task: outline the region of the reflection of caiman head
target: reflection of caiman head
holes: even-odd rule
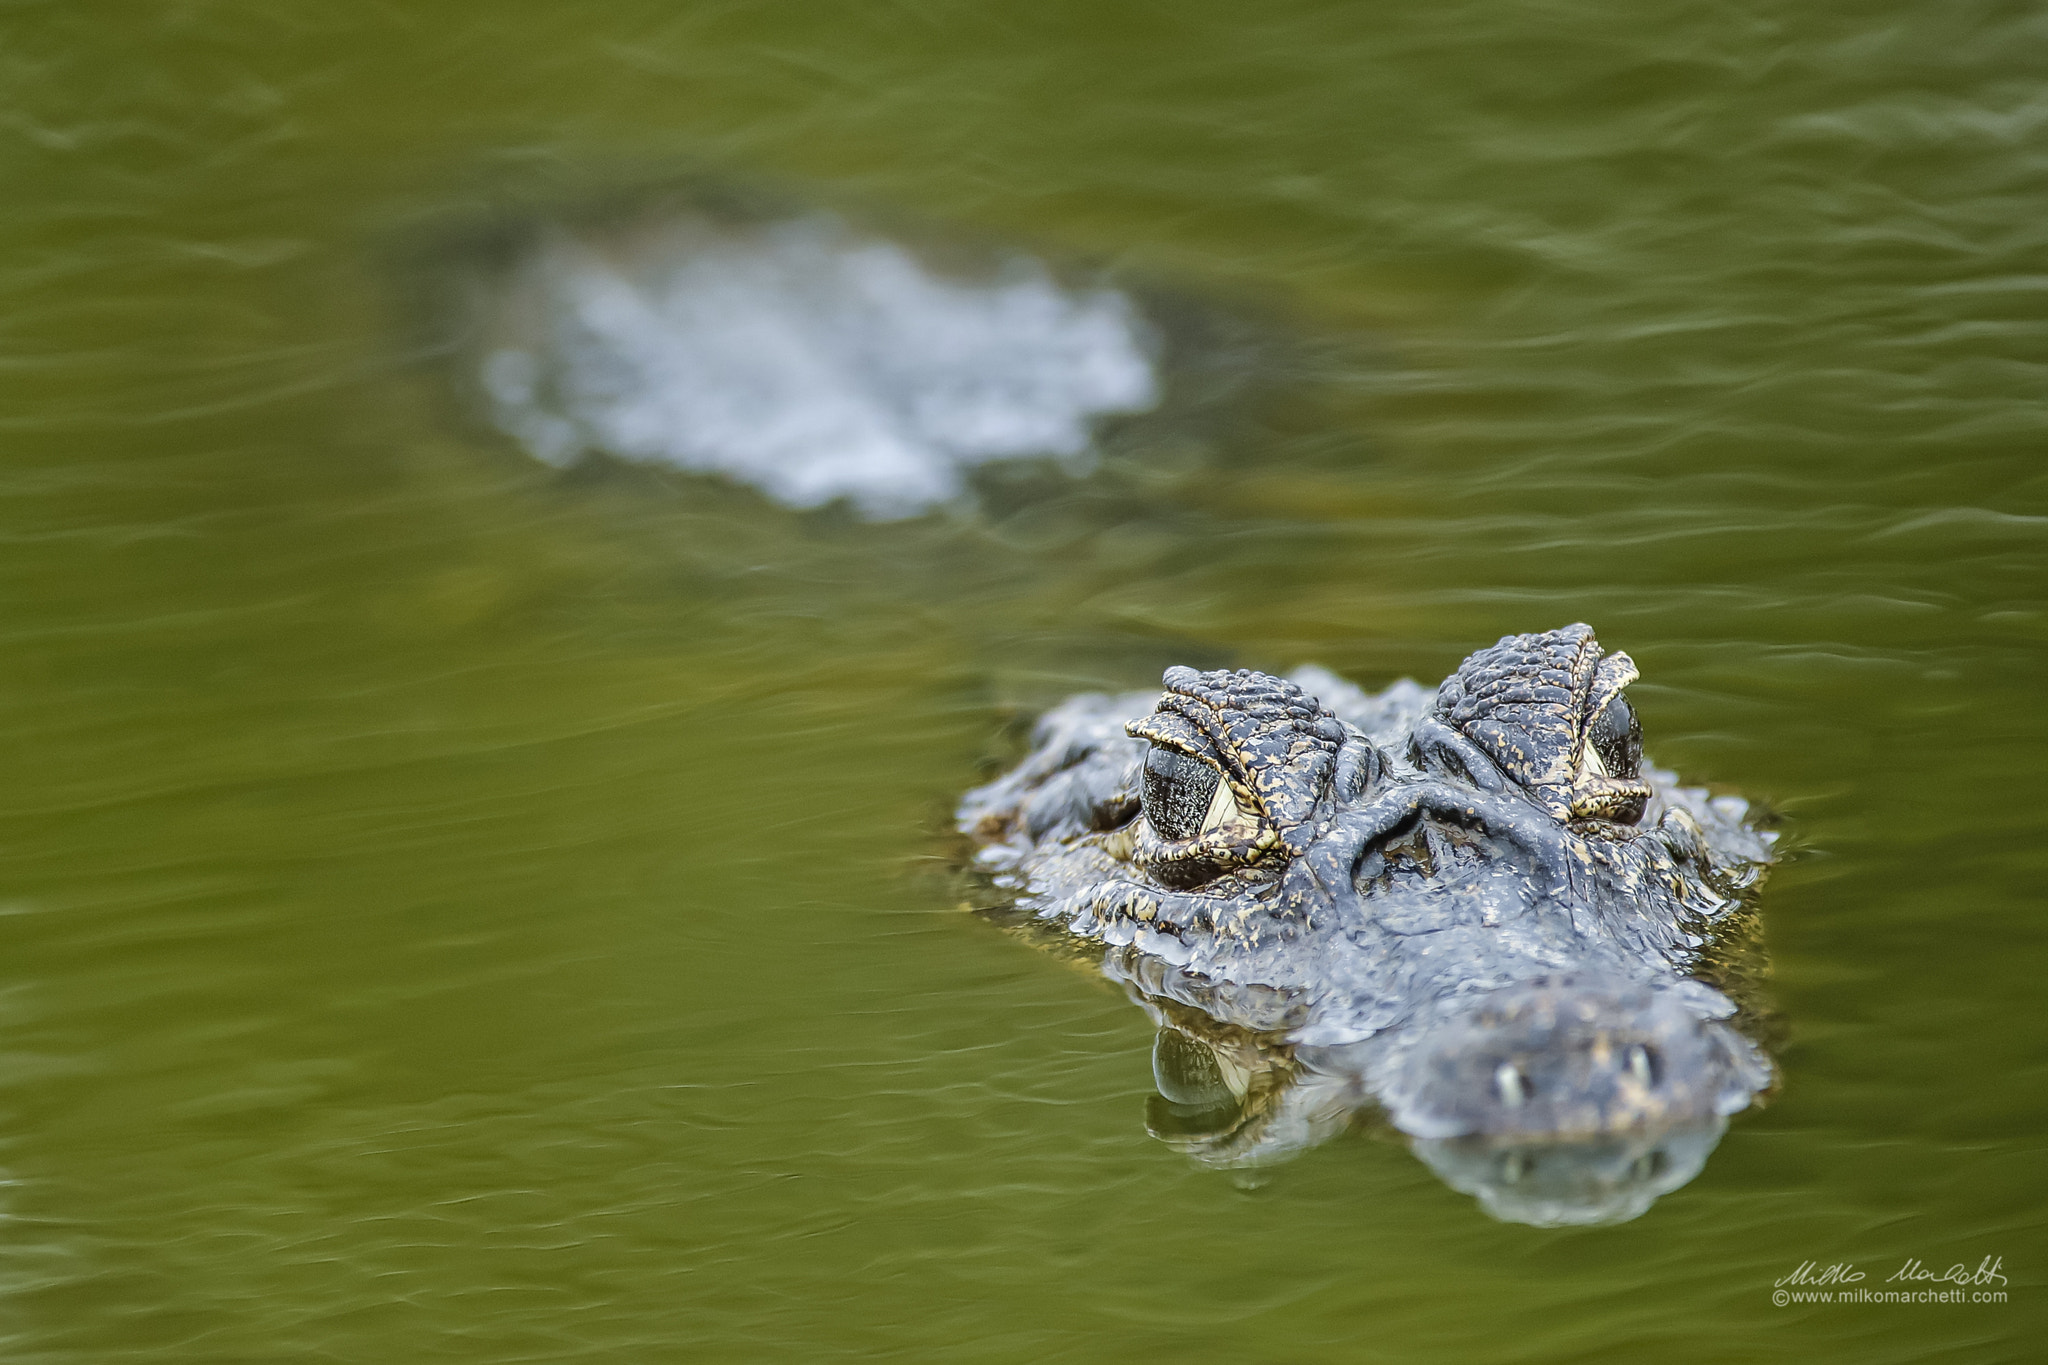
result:
[[[1372,698],[1323,673],[1290,681],[1258,673],[1170,670],[1152,711],[1117,728],[1130,699],[1078,698],[1045,717],[1025,764],[962,803],[962,825],[987,844],[980,859],[1040,917],[1111,945],[1145,982],[1141,996],[1199,1010],[1223,1032],[1164,1019],[1184,1042],[1162,1043],[1160,1132],[1209,1157],[1236,1159],[1340,1126],[1330,1115],[1374,1103],[1448,1179],[1504,1215],[1556,1222],[1631,1215],[1698,1167],[1726,1120],[1769,1083],[1769,1063],[1727,1023],[1735,1005],[1696,976],[1770,853],[1737,799],[1708,797],[1643,764],[1639,724],[1623,691],[1637,670],[1581,626],[1504,640],[1471,656],[1430,700],[1412,685]],[[1292,1000],[1285,1028],[1237,1015],[1250,987]],[[1224,1111],[1215,1084],[1234,1094],[1236,1119],[1194,1142],[1197,1112]],[[1192,1083],[1193,1049],[1207,1049],[1217,1080]],[[1309,1092],[1317,1116],[1287,1119],[1290,1096]],[[1278,1044],[1231,1042],[1232,1027]]]

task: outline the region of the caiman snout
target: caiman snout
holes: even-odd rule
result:
[[[1768,1079],[1768,1068],[1754,1046],[1715,1016],[1727,1002],[1697,982],[1682,989],[1654,989],[1621,979],[1559,976],[1438,1003],[1438,1018],[1389,1061],[1382,1096],[1397,1127],[1423,1138],[1481,1137],[1544,1141],[1574,1141],[1709,1121],[1743,1108]]]

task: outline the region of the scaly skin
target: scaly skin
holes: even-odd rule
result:
[[[1040,719],[1032,752],[1013,772],[964,798],[959,823],[981,846],[977,863],[1030,914],[1107,948],[1104,965],[1175,1035],[1161,1054],[1161,1090],[1201,1091],[1175,1075],[1207,1048],[1237,1107],[1226,1142],[1175,1141],[1223,1165],[1272,1158],[1362,1106],[1375,1105],[1453,1183],[1476,1192],[1495,1214],[1538,1222],[1604,1221],[1632,1215],[1696,1170],[1726,1119],[1770,1084],[1768,1060],[1727,1022],[1736,1006],[1696,976],[1705,951],[1769,861],[1769,837],[1746,826],[1740,800],[1714,800],[1639,762],[1639,734],[1621,691],[1637,674],[1627,655],[1605,654],[1584,624],[1478,650],[1430,697],[1408,683],[1373,698],[1317,669],[1287,680],[1260,673],[1168,669],[1161,698],[1077,696]]]

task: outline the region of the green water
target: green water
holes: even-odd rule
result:
[[[735,1361],[2018,1360],[2048,1333],[2048,1069],[2042,1045],[2048,403],[2048,20],[2019,3],[1211,3],[106,3],[0,11],[0,716],[7,756],[0,848],[0,1341],[11,1361]],[[1480,643],[1581,618],[1643,666],[1636,698],[1656,760],[1770,802],[1802,851],[1765,888],[1784,1086],[1768,1109],[1739,1117],[1700,1177],[1625,1227],[1555,1232],[1493,1223],[1396,1144],[1353,1136],[1241,1188],[1145,1135],[1150,1026],[1109,987],[957,910],[944,835],[951,801],[1002,751],[1005,718],[1082,685],[1142,686],[1174,659],[1436,679]],[[1117,457],[1085,484],[1030,483],[978,513],[869,526],[681,476],[561,477],[466,420],[412,343],[401,259],[420,231],[631,183],[702,172],[774,183],[1112,267],[1279,321],[1319,359],[1225,429]],[[2003,1257],[2006,1304],[1772,1307],[1772,1284],[1803,1261],[1854,1261],[1876,1287],[1910,1256],[1941,1266]]]

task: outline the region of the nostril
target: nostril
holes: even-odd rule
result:
[[[1494,1085],[1502,1104],[1509,1109],[1519,1108],[1527,1099],[1528,1089],[1527,1079],[1513,1063],[1503,1062],[1496,1067],[1494,1074]]]
[[[1633,1044],[1628,1048],[1626,1060],[1629,1073],[1646,1089],[1657,1085],[1661,1070],[1658,1058],[1654,1050],[1643,1044]]]

